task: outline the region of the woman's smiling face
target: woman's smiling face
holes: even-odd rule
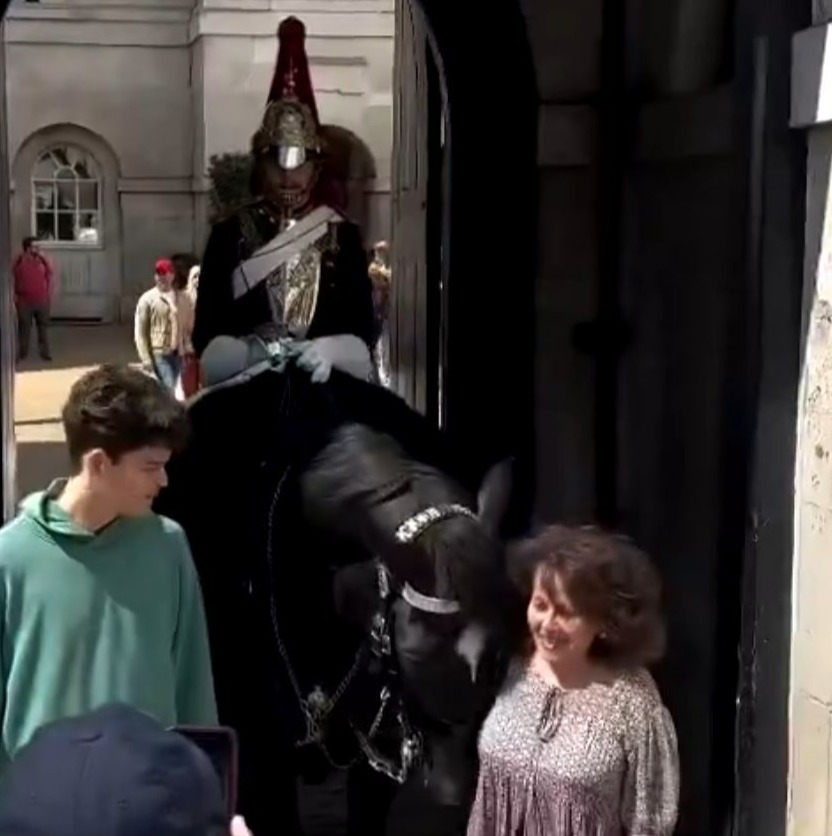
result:
[[[533,589],[527,609],[527,621],[536,653],[544,661],[551,663],[561,663],[570,659],[586,658],[593,643],[601,629],[600,625],[577,612],[565,589],[560,575],[555,573],[551,589],[542,583],[541,570],[535,573]]]

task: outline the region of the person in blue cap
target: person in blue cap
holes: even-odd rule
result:
[[[239,816],[229,823],[220,778],[206,755],[183,735],[165,729],[151,717],[125,705],[112,704],[82,716],[42,726],[0,779],[0,832],[6,836],[229,836],[253,836]]]

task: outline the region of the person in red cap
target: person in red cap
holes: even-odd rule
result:
[[[156,376],[163,385],[174,392],[179,382],[182,369],[182,359],[191,349],[191,336],[193,328],[193,304],[187,292],[174,288],[175,270],[170,259],[160,259],[155,263],[154,276],[154,287],[145,292],[138,301],[134,319],[134,341],[144,370]]]
[[[371,285],[367,272],[367,259],[358,228],[344,217],[337,188],[323,173],[325,152],[305,48],[305,26],[292,16],[282,22],[278,30],[279,56],[262,123],[252,139],[253,168],[252,185],[253,201],[214,225],[203,257],[193,342],[198,355],[218,336],[244,337],[256,333],[267,338],[311,340],[325,336],[350,335],[361,339],[371,352],[376,339]]]

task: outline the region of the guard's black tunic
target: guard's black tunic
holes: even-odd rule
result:
[[[278,223],[263,200],[258,200],[213,226],[203,258],[196,307],[196,319],[192,342],[199,355],[212,339],[219,335],[240,337],[249,335],[270,320],[271,314],[265,281],[237,300],[233,297],[232,275],[237,266],[278,234]],[[362,339],[372,348],[376,339],[371,283],[366,256],[358,227],[346,220],[335,225],[335,245],[324,252],[321,261],[320,290],[314,317],[306,335],[307,339],[336,334],[352,334]]]

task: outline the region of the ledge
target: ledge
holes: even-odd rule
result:
[[[199,0],[197,7],[197,14],[213,11],[229,11],[256,12],[270,11],[286,15],[295,15],[305,21],[307,15],[314,13],[329,13],[335,10],[342,13],[365,12],[386,12],[393,13],[395,9],[395,0]]]
[[[793,37],[792,48],[791,104],[790,125],[795,128],[806,128],[832,121],[832,24],[825,24],[796,33]]]
[[[209,178],[202,176],[198,177],[166,178],[119,178],[117,185],[117,189],[120,194],[207,194],[211,188],[211,183]],[[389,177],[378,177],[366,181],[365,190],[368,194],[384,194],[389,193],[391,186]]]
[[[187,22],[191,19],[192,3],[174,0],[156,5],[143,7],[132,4],[86,3],[82,2],[70,3],[45,2],[41,0],[37,3],[11,4],[5,19],[11,23],[25,21],[35,23],[69,22],[76,23],[114,22],[131,23],[156,23]]]
[[[123,178],[118,179],[117,189],[120,194],[192,194],[195,190],[195,180],[189,177],[175,178]]]
[[[111,0],[107,2],[63,2],[43,0],[37,4],[14,4],[7,13],[6,39],[8,43],[158,46],[185,46],[201,37],[257,37],[273,39],[279,21],[289,14],[297,14],[305,21],[309,35],[310,45],[316,41],[333,42],[358,39],[391,40],[396,32],[393,5],[389,0],[345,0],[276,2],[272,0],[233,0],[205,2],[194,13],[192,0],[172,0],[145,7]]]
[[[6,23],[6,44],[10,46],[31,45],[46,46],[67,45],[97,47],[123,46],[128,47],[166,48],[187,48],[189,43],[188,16],[167,16],[156,18],[144,17],[131,20],[101,17],[85,19],[77,17],[57,18],[29,18],[9,19]]]
[[[192,39],[208,36],[215,37],[274,37],[279,22],[290,12],[298,14],[303,20],[307,29],[308,41],[320,39],[332,40],[347,39],[393,39],[395,32],[395,18],[392,9],[387,11],[376,6],[362,10],[319,8],[314,11],[302,11],[296,8],[282,10],[257,8],[246,11],[236,7],[203,9],[192,17],[190,30]]]

